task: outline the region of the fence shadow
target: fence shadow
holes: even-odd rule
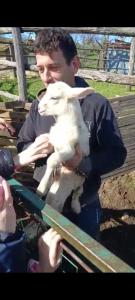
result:
[[[135,268],[135,218],[134,220],[135,214],[135,210],[129,209],[117,210],[109,209],[105,208],[104,210],[103,208],[103,216],[101,222],[101,244],[103,245],[120,258],[127,263],[132,267]],[[129,221],[124,221],[120,218],[126,214],[128,217]],[[110,227],[105,226],[102,228],[103,224],[105,224],[105,222],[110,222]],[[111,221],[114,221],[113,226],[111,226]]]

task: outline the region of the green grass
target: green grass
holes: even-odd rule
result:
[[[130,94],[135,94],[135,87],[132,87],[131,93],[129,90],[129,87],[124,85],[114,84],[102,82],[98,82],[90,80],[86,80],[89,84],[91,86],[98,92],[105,96],[105,97],[110,98],[117,96],[124,96]],[[40,89],[44,88],[44,86],[40,79],[38,77],[36,78],[27,78],[27,84],[28,100],[30,100],[35,99],[37,94]],[[13,94],[18,95],[18,90],[17,81],[14,79],[4,79],[0,80],[0,90],[5,91],[6,91]],[[0,101],[6,101],[9,100],[2,96],[0,96]]]
[[[27,88],[28,100],[32,100],[36,98],[37,94],[40,89],[44,88],[44,86],[40,79],[36,78],[28,78],[27,81]],[[18,87],[17,80],[15,79],[2,79],[4,80],[0,80],[0,90],[2,91],[6,91],[12,94],[18,95]],[[9,100],[2,96],[0,96],[0,101],[5,100]]]
[[[135,87],[134,85],[131,89],[131,91],[129,91],[129,86],[117,84],[108,83],[104,82],[98,82],[90,80],[87,80],[88,84],[92,87],[98,92],[102,94],[104,96],[108,98],[112,98],[116,96],[124,96],[132,94],[135,94]]]
[[[98,57],[97,52],[92,50],[88,52],[83,50],[81,52],[81,49],[79,53],[81,65],[82,68],[87,68],[96,69],[97,67],[97,61]],[[85,58],[82,58],[83,57]]]

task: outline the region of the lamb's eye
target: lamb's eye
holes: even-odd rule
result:
[[[60,98],[58,97],[55,96],[51,97],[51,100],[56,100]]]

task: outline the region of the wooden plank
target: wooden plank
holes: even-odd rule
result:
[[[19,99],[23,100],[21,101],[26,101],[27,97],[27,93],[26,80],[25,73],[24,60],[22,44],[21,44],[22,42],[20,28],[16,27],[12,27],[13,40],[14,46],[15,55],[17,70],[18,87],[19,93]]]
[[[123,120],[127,118],[127,117],[132,118],[135,116],[135,110],[130,110],[132,111],[124,111],[120,113],[122,114],[118,113],[117,115],[117,119],[119,123],[121,121],[119,120]]]
[[[130,117],[130,118],[127,116],[118,120],[119,128],[123,128],[121,127],[126,126],[131,127],[129,126],[135,123],[135,116]]]
[[[131,36],[135,36],[135,27],[59,27],[71,33],[86,33],[101,34],[112,35]],[[53,27],[21,27],[21,29],[25,32],[37,32],[43,29],[48,29]],[[10,27],[0,27],[0,34],[5,33],[7,33],[12,32],[12,28]]]
[[[106,174],[107,175],[102,176],[101,180],[102,178],[102,181],[108,180],[106,179],[113,177],[117,177],[131,172],[135,170],[135,165],[131,165],[131,166],[124,169],[123,170],[119,169],[118,170],[116,173],[114,170],[114,172]]]
[[[5,66],[7,66],[12,68],[16,68],[17,67],[17,63],[15,61],[11,61],[4,59],[0,59],[0,65]],[[38,70],[36,66],[37,65],[25,64],[24,66],[25,70],[34,71],[34,72],[38,72]]]
[[[13,44],[9,44],[9,52],[11,57],[11,61],[14,61],[15,59],[14,47]],[[16,70],[17,69],[13,68],[13,73],[15,79],[17,76]]]
[[[133,146],[129,147],[126,147],[127,152],[127,156],[126,161],[132,159],[134,157],[135,159],[135,153],[134,155],[135,149],[135,144],[132,149],[131,147]]]
[[[131,85],[135,86],[135,77],[130,75],[131,76],[120,74],[118,74],[110,72],[100,70],[100,71],[89,69],[79,69],[77,73],[77,75],[87,79],[89,79],[106,82],[111,82],[116,84]],[[3,65],[9,66],[14,68],[17,66],[16,62],[12,62],[7,60],[0,60],[0,64]],[[30,65],[28,64],[24,66],[24,69],[33,71],[38,72],[36,65]],[[115,100],[110,100],[113,101]]]
[[[129,110],[133,109],[131,110],[135,109],[135,99],[134,99],[130,102],[126,101],[125,103],[119,103],[119,109],[120,113],[125,110],[131,111]]]
[[[133,146],[134,148],[134,143],[132,146],[132,141],[135,139],[132,138],[124,141],[123,139],[123,141],[125,146],[128,152],[129,150],[130,152],[130,148],[131,150]]]
[[[135,131],[135,124],[131,125],[130,126],[130,130],[129,127],[122,127],[122,129],[120,129],[121,132],[123,136],[128,133],[129,135],[129,136],[133,134]]]
[[[77,73],[77,75],[82,77],[86,79],[90,79],[98,81],[109,82],[117,84],[120,84],[133,85],[134,87],[135,83],[135,76],[130,76],[121,74],[111,73],[113,72],[101,71],[103,70],[98,71],[90,69],[79,69]]]
[[[2,91],[0,91],[0,95],[14,100],[19,100],[19,96],[12,94],[8,92]]]
[[[14,109],[17,108],[23,108],[25,105],[24,101],[19,101],[21,100],[17,101],[5,102],[0,102],[0,110]]]
[[[130,48],[130,52],[129,65],[129,69],[128,73],[129,77],[131,75],[133,75],[134,68],[135,56],[135,37],[133,37],[131,43]]]
[[[135,170],[135,95],[131,95],[131,96],[120,97],[116,99],[114,97],[112,102],[111,100],[111,104],[114,112],[117,118],[118,123],[123,139],[125,145],[127,150],[127,157],[125,163],[119,168],[109,173],[102,176],[102,180],[105,180],[110,177],[115,176],[119,176],[123,174],[127,173],[133,170]]]
[[[13,111],[9,112],[8,111],[6,112],[0,113],[0,117],[2,118],[9,119],[15,119],[18,120],[16,119],[23,120],[21,119],[25,120],[26,116],[26,112],[11,112]]]
[[[131,99],[135,99],[135,94],[131,95],[124,96],[114,97],[110,99],[111,103],[112,104],[116,102],[122,102],[127,100],[128,101],[133,100]]]
[[[124,174],[129,171],[135,170],[135,160],[130,160],[132,161],[129,161],[121,167],[109,173],[105,174],[101,176],[101,179],[104,180],[110,177],[117,176]]]

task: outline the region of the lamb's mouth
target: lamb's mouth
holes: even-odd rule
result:
[[[46,113],[46,111],[42,109],[43,110],[39,109],[38,110],[39,114],[42,115]]]

